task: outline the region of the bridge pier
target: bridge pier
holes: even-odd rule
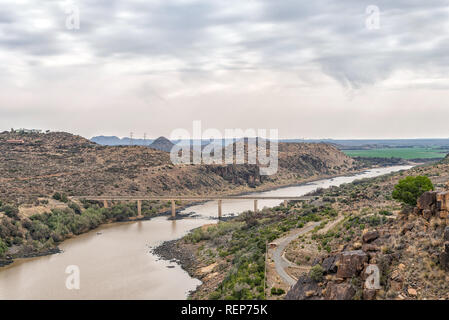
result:
[[[222,200],[218,200],[218,218],[221,219],[222,217]]]
[[[284,200],[284,207],[287,208],[288,208],[288,200]]]
[[[108,202],[109,201],[105,200],[103,201],[104,207],[104,208],[108,208],[109,207]]]
[[[175,218],[176,216],[176,207],[175,200],[171,200],[171,214],[172,218]]]
[[[137,218],[141,218],[143,217],[142,214],[142,207],[141,209],[142,202],[141,200],[137,200],[137,210],[138,214]]]
[[[254,213],[257,213],[258,211],[258,200],[254,200]]]

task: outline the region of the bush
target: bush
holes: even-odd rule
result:
[[[0,238],[0,257],[3,257],[7,250],[7,246]]]
[[[54,198],[55,200],[67,203],[69,201],[67,195],[63,193],[55,192],[53,196],[53,200]]]
[[[400,180],[398,184],[394,188],[392,195],[393,199],[400,201],[405,204],[413,206],[417,205],[417,200],[423,193],[427,191],[434,190],[434,186],[429,178],[425,176],[419,176],[415,177],[409,176]]]
[[[274,286],[271,290],[271,295],[281,295],[285,293],[286,292],[282,289],[280,288],[276,288]]]
[[[55,192],[53,195],[53,199],[57,200],[58,201],[62,200],[61,199],[61,194],[59,192]]]
[[[81,213],[81,209],[79,205],[73,202],[70,202],[68,205],[68,207],[72,209],[75,213],[76,214],[80,215]]]
[[[316,282],[321,282],[323,279],[324,269],[318,264],[311,268],[310,273],[310,278]]]
[[[15,207],[8,205],[6,205],[1,208],[1,209],[5,214],[7,216],[13,219],[18,219],[18,215],[19,211],[17,207]]]

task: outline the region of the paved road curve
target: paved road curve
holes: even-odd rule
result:
[[[305,234],[312,230],[322,222],[316,222],[301,229],[297,230],[290,234],[278,240],[278,244],[273,254],[273,258],[275,265],[276,271],[283,280],[283,281],[291,286],[293,286],[297,281],[290,276],[284,269],[291,264],[282,256],[285,249],[289,243],[296,239],[300,236]]]

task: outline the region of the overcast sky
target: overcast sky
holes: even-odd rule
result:
[[[0,0],[0,129],[25,127],[68,131],[88,137],[100,134],[126,136],[132,131],[137,139],[146,133],[148,137],[169,136],[173,128],[191,129],[193,120],[201,120],[204,128],[278,129],[281,138],[392,138],[449,137],[449,2],[445,0],[326,1],[284,0],[88,0],[70,1]],[[79,30],[75,23],[79,11]],[[376,6],[380,13],[377,25]]]

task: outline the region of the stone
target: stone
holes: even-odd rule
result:
[[[391,281],[390,286],[391,284],[391,289],[395,291],[401,291],[403,286],[403,282],[397,281]]]
[[[345,251],[339,254],[338,260],[338,264],[337,277],[340,278],[350,278],[359,274],[364,268],[364,264],[368,262],[368,257],[366,253],[361,250],[356,250],[354,251]]]
[[[417,292],[416,289],[412,288],[408,288],[408,291],[407,291],[410,296],[417,296]]]
[[[327,300],[352,300],[356,292],[356,291],[352,285],[348,283],[343,283],[339,284],[332,282],[327,286],[324,298]]]
[[[443,253],[440,253],[439,260],[441,266],[445,271],[449,271],[449,253],[445,252],[441,252]]]
[[[441,211],[442,212],[448,212],[449,210],[449,192],[439,192],[436,197],[436,204],[437,210]]]
[[[371,289],[366,289],[366,287],[363,291],[363,300],[374,300],[376,298],[377,290]]]
[[[337,259],[337,256],[335,255],[331,256],[330,256],[324,259],[321,265],[324,270],[324,273],[327,274],[332,273],[336,273],[338,268],[337,267],[336,263]]]
[[[449,241],[449,227],[445,227],[443,234],[443,237],[444,241]]]
[[[378,251],[379,249],[376,245],[372,244],[364,244],[362,247],[362,251],[367,252],[374,251]]]
[[[310,291],[306,291],[305,293],[306,297],[311,297],[315,295],[317,293],[315,291],[311,290]]]
[[[430,219],[432,215],[432,211],[428,209],[426,209],[422,211],[423,215],[423,218],[427,220],[429,220]]]
[[[364,243],[368,243],[378,238],[379,236],[379,235],[378,231],[374,230],[376,231],[369,231],[364,233],[362,237],[362,239]]]
[[[401,233],[402,234],[408,233],[407,232],[412,230],[414,228],[414,224],[412,223],[408,223],[402,228]]]
[[[355,242],[353,245],[353,250],[358,250],[362,248],[362,243],[359,242]]]
[[[449,216],[449,212],[445,210],[443,210],[439,212],[439,216],[441,219],[445,219]]]
[[[435,212],[437,208],[436,209],[437,192],[433,191],[427,191],[422,194],[418,199],[417,204],[418,209],[422,211],[426,210],[430,210],[432,212],[430,213]]]
[[[300,276],[297,282],[288,292],[285,297],[285,300],[316,300],[320,298],[318,293],[322,291],[321,290],[317,283],[308,276],[304,275]],[[315,292],[312,295],[311,292]]]
[[[390,276],[392,280],[395,280],[399,278],[400,277],[400,273],[399,270],[394,270],[391,274],[391,276]]]

